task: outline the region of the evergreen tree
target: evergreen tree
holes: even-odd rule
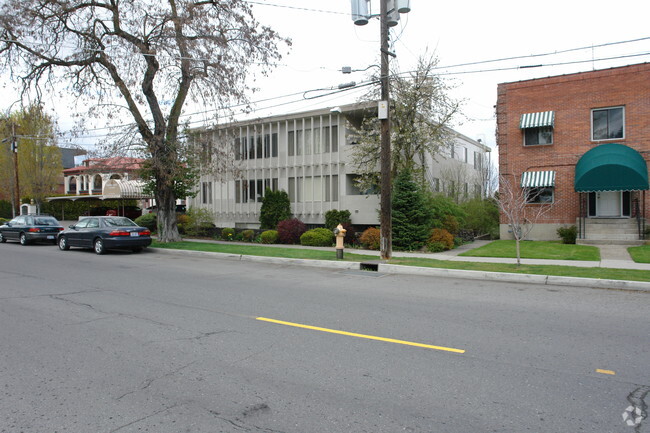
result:
[[[425,194],[413,179],[410,170],[404,170],[398,174],[393,187],[392,213],[393,245],[396,249],[409,250],[415,250],[421,248],[427,241],[431,227],[432,213],[430,208],[426,202]]]
[[[273,191],[267,187],[263,200],[260,212],[260,219],[261,229],[276,229],[278,222],[292,218],[291,217],[290,200],[286,191]]]

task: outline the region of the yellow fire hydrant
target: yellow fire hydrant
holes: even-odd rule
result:
[[[347,229],[346,231],[341,224],[337,224],[339,225],[334,229],[334,233],[336,238],[336,255],[337,259],[343,259],[344,251],[344,240]]]

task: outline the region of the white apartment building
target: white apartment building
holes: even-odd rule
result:
[[[266,188],[286,191],[290,197],[292,215],[307,224],[319,225],[324,223],[326,212],[332,209],[350,210],[353,225],[378,225],[379,190],[362,191],[355,185],[355,168],[349,163],[354,140],[349,128],[351,119],[374,114],[369,111],[367,105],[351,104],[333,110],[323,109],[277,116],[238,123],[206,130],[194,130],[214,146],[219,146],[221,150],[207,149],[209,159],[218,153],[220,158],[229,158],[231,167],[224,176],[201,176],[197,197],[187,199],[189,208],[205,208],[213,213],[217,227],[259,228],[260,209]],[[454,143],[444,154],[430,160],[427,176],[434,191],[446,192],[449,187],[460,188],[463,193],[470,195],[477,192],[478,173],[490,148],[453,131]],[[447,180],[444,175],[447,167],[451,173],[468,172],[464,185],[460,185],[456,179]],[[479,185],[478,194],[483,193]]]

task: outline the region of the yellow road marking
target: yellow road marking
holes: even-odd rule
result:
[[[431,349],[451,352],[463,354],[466,350],[431,345],[407,341],[361,334],[325,328],[284,321],[261,317],[257,317],[256,320],[289,326],[324,332],[348,336],[367,339],[387,342]]]
[[[612,370],[596,369],[597,374],[598,373],[610,375],[614,375],[617,374],[613,371]]]

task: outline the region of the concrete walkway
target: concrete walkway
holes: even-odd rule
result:
[[[650,270],[650,264],[634,262],[627,251],[630,246],[620,245],[600,245],[601,261],[558,260],[540,259],[521,259],[522,264],[553,265],[582,267],[597,267],[623,269]],[[478,240],[471,243],[463,245],[453,250],[438,253],[393,251],[393,257],[402,257],[423,258],[452,261],[488,263],[505,263],[516,264],[516,258],[472,257],[464,257],[459,255],[463,252],[483,246],[491,242]],[[265,246],[283,248],[291,248],[325,250],[333,251],[333,247],[310,247],[298,245],[282,245],[272,244]],[[379,251],[359,249],[346,249],[345,252],[350,253],[375,256],[379,257]],[[183,239],[187,241],[223,243],[233,244],[233,242],[206,240]],[[245,246],[251,243],[240,243]]]

